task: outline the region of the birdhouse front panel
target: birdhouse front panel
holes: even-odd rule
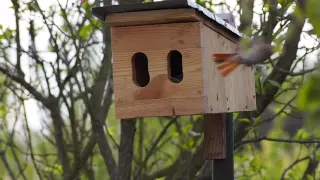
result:
[[[126,118],[156,116],[187,115],[192,114],[201,114],[205,113],[204,83],[203,78],[203,63],[201,41],[201,22],[190,22],[186,23],[179,23],[148,25],[138,26],[112,27],[112,44],[115,98],[116,118]]]

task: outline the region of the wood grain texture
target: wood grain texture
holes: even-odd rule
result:
[[[223,114],[205,114],[204,117],[204,156],[205,160],[224,159],[226,158],[226,122],[225,115]]]
[[[186,23],[162,24],[153,25],[122,27],[112,27],[112,42],[113,62],[116,115],[117,119],[124,118],[159,116],[184,115],[246,111],[255,110],[256,106],[255,101],[255,91],[253,70],[249,67],[241,66],[226,78],[222,77],[216,69],[215,63],[211,58],[212,53],[217,52],[232,52],[236,45],[231,41],[200,22],[190,22]],[[150,80],[148,84],[144,87],[136,86],[133,80],[132,57],[136,52],[142,52],[148,57],[148,69]],[[168,54],[173,50],[177,50],[182,54],[183,80],[179,83],[172,83],[168,77]]]
[[[156,24],[175,23],[188,22],[194,22],[199,21],[197,15],[196,17],[195,9],[189,8],[185,8],[181,9],[169,9],[159,10],[147,11],[131,12],[119,13],[111,14],[106,16],[106,23],[107,23],[114,27],[129,26],[145,25]]]
[[[183,8],[179,9],[166,9],[162,10],[144,11],[132,12],[116,13],[107,15],[105,22],[114,27],[138,26],[145,25],[165,24],[174,23],[197,22],[201,22],[203,23],[213,30],[224,36],[230,40],[234,42],[238,41],[237,35],[232,35],[232,33],[226,31],[226,29],[209,18],[192,8]]]
[[[174,98],[152,99],[146,100],[124,101],[117,101],[115,107],[116,105],[116,118],[119,119],[130,118],[145,117],[168,116],[185,115],[200,114],[204,114],[204,108],[203,97],[199,96],[200,97],[194,97]]]
[[[156,51],[166,49],[175,49],[196,48],[200,48],[200,22],[196,22],[192,23],[186,23],[164,24],[152,25],[140,26],[118,27],[112,27],[112,48],[113,52],[117,53],[126,52],[152,51]]]
[[[117,119],[123,118],[140,117],[203,114],[204,110],[203,82],[202,75],[202,65],[200,39],[200,22],[193,23],[185,23],[141,26],[137,27],[113,27],[112,31],[113,35],[112,41],[113,45],[113,62],[116,115]],[[132,69],[131,58],[137,52],[141,52],[147,55],[148,61],[148,69],[150,77],[149,83],[144,87],[140,87],[134,84],[132,77]],[[182,54],[183,76],[183,80],[179,83],[172,83],[168,78],[168,55],[171,50],[177,50]]]
[[[199,12],[196,12],[196,16],[197,16],[199,22],[201,22],[209,28],[222,36],[223,36],[229,40],[235,43],[237,43],[239,41],[239,37],[238,36],[233,34],[232,32],[228,32],[228,30],[224,27],[215,22],[211,19],[203,15]]]
[[[212,53],[220,53],[235,52],[236,44],[232,42],[225,37],[212,30],[203,24],[201,27],[202,59],[204,72],[203,73],[204,90],[204,94],[206,101],[205,113],[212,113],[234,112],[243,111],[251,111],[256,109],[255,88],[254,76],[254,72],[252,68],[242,65],[237,68],[233,73],[226,77],[222,77],[220,73],[216,68],[216,63],[211,59]]]

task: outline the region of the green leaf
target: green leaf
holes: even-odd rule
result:
[[[186,132],[190,130],[192,128],[192,124],[189,124],[187,125],[182,128],[182,132]]]
[[[187,149],[191,149],[194,145],[195,141],[193,139],[189,139],[186,143],[183,144],[183,148]]]
[[[109,125],[107,129],[110,135],[110,136],[114,137],[116,135],[116,131],[114,127],[109,127]]]
[[[320,91],[320,87],[318,84],[320,81],[320,75],[318,75],[310,77],[300,89],[300,91],[297,98],[297,105],[301,110],[312,111],[317,110],[320,104],[320,95],[319,97]]]
[[[234,112],[233,115],[233,119],[235,120],[239,115],[239,113],[238,112]]]
[[[299,129],[296,135],[296,138],[299,139],[308,139],[313,135],[307,132],[303,129]]]
[[[0,105],[0,117],[2,117],[6,115],[6,106],[4,105]]]
[[[320,151],[316,151],[316,159],[319,160],[320,160]]]
[[[247,118],[240,118],[239,121],[241,122],[250,124],[252,122]]]
[[[89,34],[93,29],[94,28],[90,25],[85,25],[87,26],[83,26],[80,31],[79,35],[82,37],[87,37]]]
[[[256,118],[255,117],[254,124],[258,124],[260,121],[261,116],[260,116]]]
[[[179,133],[177,132],[173,132],[169,135],[172,137],[178,137],[179,135]]]
[[[282,6],[284,6],[287,2],[287,0],[278,0],[278,3]]]
[[[314,179],[312,175],[308,174],[307,176],[307,180],[313,180]]]
[[[319,11],[320,5],[320,1],[318,0],[311,0],[307,1],[307,8],[306,13],[309,19],[311,24],[312,24],[314,28],[314,32],[318,35],[320,35],[320,9]]]
[[[50,52],[55,52],[55,48],[52,46],[50,44],[48,48]]]

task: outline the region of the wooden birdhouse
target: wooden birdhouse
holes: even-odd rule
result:
[[[254,72],[252,68],[247,66],[240,66],[227,77],[222,77],[216,68],[216,64],[212,59],[212,53],[234,52],[237,42],[241,36],[237,29],[218,16],[213,14],[204,8],[191,1],[185,0],[174,0],[166,1],[97,7],[93,9],[93,14],[111,26],[111,32],[115,102],[116,118],[120,119],[125,118],[161,116],[188,115],[245,111],[251,111],[256,109]]]

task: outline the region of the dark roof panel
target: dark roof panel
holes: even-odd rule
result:
[[[217,23],[226,28],[233,33],[241,37],[242,37],[242,34],[234,27],[222,19],[205,8],[194,2],[190,0],[163,0],[165,1],[152,2],[140,3],[136,3],[117,5],[113,5],[93,8],[92,11],[93,15],[100,19],[104,21],[106,16],[106,15],[110,14],[128,12],[146,11],[157,10],[168,9],[189,8],[193,8],[213,21]]]

